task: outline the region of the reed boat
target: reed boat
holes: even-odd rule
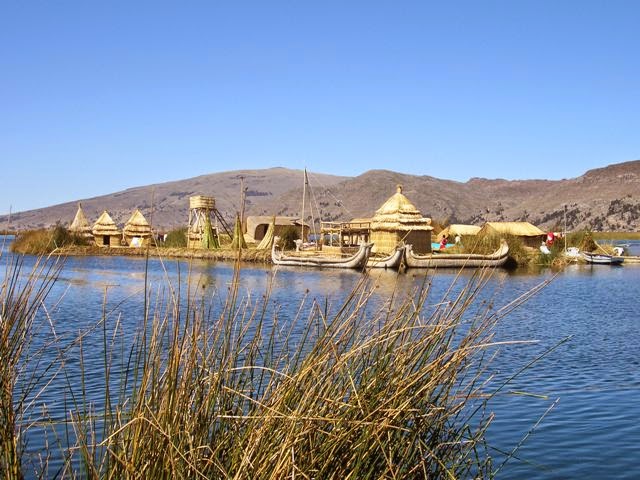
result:
[[[491,267],[499,267],[504,265],[508,261],[509,248],[506,240],[501,240],[501,244],[495,252],[486,255],[482,254],[455,254],[439,253],[427,255],[417,255],[413,253],[412,246],[408,245],[406,251],[406,266],[409,268],[468,268]]]
[[[626,264],[640,264],[640,256],[623,256],[624,262]]]
[[[370,256],[367,261],[367,268],[376,268],[395,269],[399,268],[401,263],[403,260],[405,253],[406,246],[398,246],[393,253],[385,257],[376,258]]]
[[[360,245],[356,253],[347,257],[340,257],[306,253],[304,254],[285,254],[277,249],[279,237],[275,236],[271,254],[273,264],[283,266],[303,266],[323,268],[337,268],[352,269],[361,268],[365,266],[369,257],[373,244],[369,243],[364,243]]]
[[[606,254],[602,254],[587,252],[582,251],[582,256],[585,261],[590,264],[597,265],[620,265],[625,261],[625,257],[619,256]]]

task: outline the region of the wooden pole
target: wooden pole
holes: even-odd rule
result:
[[[304,168],[303,187],[302,203],[301,222],[301,238],[304,243],[304,224],[305,226],[304,220],[305,200],[306,196],[307,176],[306,167]]]

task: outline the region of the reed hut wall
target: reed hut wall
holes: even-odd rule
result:
[[[370,239],[373,244],[374,253],[389,253],[393,252],[400,239],[398,232],[382,231],[372,231],[370,235]]]
[[[411,244],[413,247],[413,251],[417,254],[427,254],[432,252],[431,243],[431,231],[426,230],[413,230],[408,233],[404,239],[404,244]]]
[[[117,247],[121,246],[122,233],[117,227],[115,223],[108,213],[109,212],[104,211],[93,226],[92,233],[97,246]]]
[[[244,231],[251,237],[253,241],[259,242],[263,239],[270,225],[274,220],[274,216],[248,216],[245,220],[243,226]],[[293,217],[281,217],[275,216],[275,235],[282,236],[282,233],[290,228],[295,228],[299,238],[308,239],[309,225],[301,226],[300,219]]]
[[[93,236],[96,245],[100,247],[120,247],[122,238],[121,235],[96,235],[94,232]]]
[[[151,236],[129,235],[124,235],[124,240],[127,246],[145,247],[149,246],[151,242]],[[136,242],[135,240],[136,238],[140,239]],[[136,245],[133,244],[136,243]]]

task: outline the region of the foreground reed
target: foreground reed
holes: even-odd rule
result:
[[[7,264],[5,275],[0,285],[0,479],[22,479],[23,475],[21,462],[24,448],[24,432],[26,425],[24,418],[25,411],[29,408],[28,401],[37,399],[39,392],[37,391],[41,378],[36,371],[30,370],[30,366],[39,362],[42,351],[30,348],[36,316],[60,271],[61,263],[40,259],[26,275],[22,275],[22,258],[17,257]]]
[[[459,478],[491,476],[493,467],[484,436],[492,416],[485,413],[485,399],[493,392],[485,380],[494,324],[503,312],[475,304],[488,278],[480,271],[434,303],[428,280],[409,295],[392,296],[385,302],[374,301],[375,284],[366,274],[338,309],[303,298],[294,318],[285,318],[283,307],[270,302],[271,286],[260,299],[239,298],[239,268],[221,306],[187,283],[186,292],[169,283],[153,294],[145,288],[142,319],[136,340],[128,342],[122,334],[122,320],[105,313],[100,326],[103,333],[103,398],[98,402],[85,394],[84,384],[92,379],[81,377],[81,385],[68,381],[68,391],[59,394],[69,398],[66,434],[59,456],[65,460],[54,475],[66,478],[361,478]],[[15,454],[6,461],[7,468],[19,468],[20,448],[14,448]],[[85,358],[82,335],[72,342],[79,348],[81,371]],[[45,463],[35,475],[51,475]],[[56,424],[42,427],[56,432]]]

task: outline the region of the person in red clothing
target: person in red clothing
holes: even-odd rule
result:
[[[445,249],[448,242],[448,238],[447,236],[443,236],[441,240],[439,249],[442,250],[444,250]]]
[[[546,245],[550,248],[553,244],[555,240],[555,234],[552,232],[548,232],[546,241]]]

